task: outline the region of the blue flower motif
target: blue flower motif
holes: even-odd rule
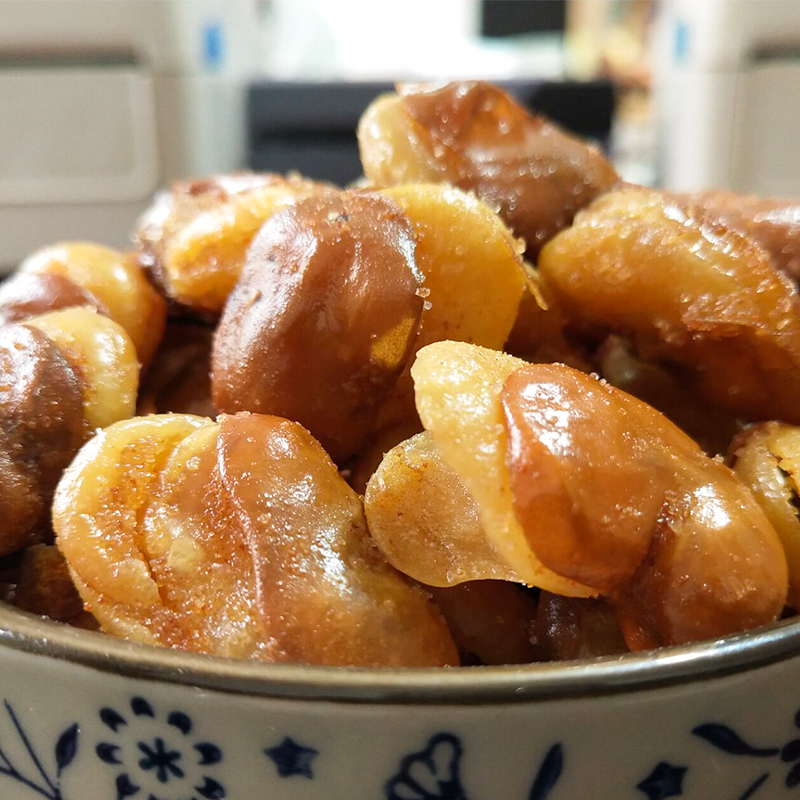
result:
[[[161,737],[156,737],[153,750],[143,742],[138,742],[138,747],[146,756],[139,761],[139,766],[144,770],[156,770],[158,782],[167,783],[171,774],[178,778],[183,778],[185,774],[181,768],[176,765],[182,758],[181,752],[176,750],[167,750],[164,741]]]
[[[194,726],[190,717],[182,711],[170,711],[162,722],[149,701],[141,697],[133,697],[130,702],[130,713],[106,706],[98,711],[100,720],[114,735],[114,741],[100,741],[94,750],[98,758],[107,765],[123,768],[114,779],[118,800],[143,794],[149,800],[220,800],[228,796],[223,784],[210,775],[205,774],[206,768],[219,764],[224,757],[219,745],[205,741],[193,742],[191,736]]]
[[[385,784],[385,795],[388,800],[468,800],[461,782],[460,771],[463,748],[460,738],[450,732],[442,732],[431,737],[425,749],[410,754],[401,759],[399,772]]]

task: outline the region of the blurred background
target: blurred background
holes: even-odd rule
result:
[[[135,219],[157,189],[176,178],[247,168],[284,172],[290,170],[346,184],[360,176],[355,130],[359,116],[370,100],[399,81],[482,78],[503,84],[524,104],[605,147],[626,181],[686,190],[716,187],[763,194],[800,195],[800,155],[796,152],[800,119],[800,0],[282,0],[0,0],[0,268],[8,268],[37,246],[61,239],[89,239],[123,248]]]

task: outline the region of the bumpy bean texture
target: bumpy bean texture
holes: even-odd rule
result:
[[[328,186],[296,176],[283,177],[274,174],[243,173],[230,175],[218,175],[204,180],[175,183],[170,190],[157,196],[152,206],[140,219],[136,236],[145,262],[149,265],[169,296],[178,302],[200,312],[215,316],[220,312],[244,265],[248,246],[261,226],[269,217],[300,199],[327,190]]]
[[[800,520],[798,516],[798,494],[800,487],[800,429],[776,422],[768,422],[754,426],[735,440],[731,446],[730,457],[734,471],[755,496],[781,540],[787,559],[789,574],[788,604],[795,609],[800,609]]]
[[[800,422],[800,313],[796,291],[786,277],[774,269],[764,250],[737,231],[707,216],[699,206],[692,206],[653,190],[631,188],[606,194],[577,216],[574,225],[545,246],[538,261],[541,275],[567,314],[583,322],[630,337],[643,357],[681,364],[693,377],[699,390],[714,404],[752,420],[776,418]]]
[[[463,343],[443,342],[430,345],[420,351],[412,368],[418,412],[442,459],[460,478],[466,490],[478,505],[482,527],[492,545],[521,581],[564,595],[591,595],[598,591],[566,579],[545,567],[530,546],[514,512],[509,473],[506,463],[506,437],[500,393],[506,378],[526,363],[506,354]]]
[[[0,314],[8,321],[19,321],[35,315],[75,306],[88,306],[108,316],[124,328],[133,342],[141,363],[147,366],[161,340],[164,330],[166,311],[165,302],[147,280],[142,269],[131,256],[96,244],[80,242],[69,242],[46,247],[30,255],[0,292]]]
[[[377,194],[342,193],[307,199],[271,218],[253,242],[242,277],[228,301],[215,335],[212,364],[213,404],[222,412],[251,411],[288,417],[305,425],[338,463],[362,447],[374,425],[379,408],[402,371],[415,340],[424,302],[419,290],[423,280],[414,259],[415,241],[412,225],[398,206]]]
[[[35,317],[27,321],[26,325],[40,329],[57,345],[81,380],[85,418],[90,429],[101,428],[134,415],[140,367],[133,342],[122,327],[110,319],[86,308],[70,308]]]
[[[519,246],[501,220],[491,209],[471,195],[449,186],[433,184],[413,184],[384,189],[381,194],[401,206],[413,226],[416,241],[415,260],[424,278],[424,304],[419,327],[414,343],[414,352],[432,342],[446,340],[464,341],[495,349],[502,349],[515,320],[527,278],[518,250]],[[400,377],[382,407],[377,423],[378,427],[401,424],[416,416],[410,372],[413,351]]]
[[[113,321],[87,308],[71,308],[32,318],[25,323],[0,326],[0,504],[5,512],[0,523],[0,556],[50,537],[49,507],[53,492],[62,472],[93,429],[134,415],[139,366],[132,342],[123,329]]]
[[[368,179],[378,186],[418,182],[445,182],[474,192],[499,213],[517,235],[524,238],[529,257],[535,258],[543,243],[571,222],[576,211],[618,180],[614,169],[596,148],[567,133],[545,119],[530,114],[501,89],[483,82],[467,82],[442,85],[400,85],[398,94],[381,97],[365,111],[357,130],[364,171]]]
[[[385,456],[368,482],[364,501],[370,532],[381,552],[393,566],[416,580],[431,586],[450,586],[469,581],[496,579],[520,582],[520,578],[503,559],[487,537],[480,520],[478,506],[456,473],[443,460],[429,433],[425,432],[412,437],[393,448]]]
[[[49,504],[58,479],[86,438],[81,382],[60,350],[41,330],[16,324],[0,326],[0,506],[4,510],[0,522],[0,555],[6,555],[46,537],[49,526]]]
[[[787,587],[786,560],[778,537],[748,491],[727,467],[705,456],[696,444],[654,409],[592,377],[560,365],[528,365],[511,375],[503,388],[502,399],[509,436],[508,460],[515,508],[527,538],[543,562],[561,574],[603,589],[618,609],[629,641],[638,646],[638,636],[652,646],[701,640],[754,627],[775,620],[783,608]]]
[[[361,503],[316,441],[299,424],[268,416],[246,414],[221,417],[219,422],[186,415],[158,415],[124,422],[106,429],[85,446],[60,482],[53,509],[58,544],[65,556],[82,597],[105,631],[138,641],[214,654],[274,661],[339,665],[408,666],[456,664],[458,655],[440,615],[421,592],[411,586],[384,561],[368,537]]]
[[[685,196],[685,201],[703,208],[706,213],[752,238],[764,247],[776,268],[782,271],[796,283],[800,280],[800,199],[766,198],[720,191],[711,191]]]
[[[697,641],[765,624],[781,614],[787,591],[786,562],[780,540],[752,496],[728,468],[705,456],[696,444],[654,409],[592,377],[562,365],[525,365],[505,355],[462,344],[439,343],[421,350],[413,371],[421,417],[444,459],[459,475],[479,506],[483,526],[500,553],[526,581],[551,591],[552,575],[571,581],[572,590],[555,593],[578,596],[581,585],[603,593],[617,609],[629,645],[636,648]]]

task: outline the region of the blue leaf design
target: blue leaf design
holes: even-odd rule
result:
[[[207,800],[220,800],[226,797],[226,792],[223,786],[212,778],[204,777],[204,783],[200,786],[194,787],[199,794]]]
[[[55,755],[57,767],[57,775],[61,774],[62,770],[69,766],[74,759],[77,752],[79,729],[77,722],[64,731],[60,736],[55,747]]]
[[[222,760],[222,753],[219,747],[210,743],[205,742],[194,745],[194,747],[200,755],[200,760],[198,763],[201,765],[210,765],[218,763]]]
[[[120,749],[119,746],[110,743],[102,742],[96,746],[96,755],[104,762],[110,764],[118,764],[123,763],[117,758],[117,753]]]
[[[743,755],[757,757],[770,757],[776,755],[780,752],[778,748],[755,748],[743,740],[730,728],[721,724],[710,723],[695,727],[692,732],[697,736],[705,740],[719,749],[733,755]]]
[[[563,770],[564,758],[562,745],[559,742],[550,748],[543,761],[530,792],[529,800],[545,800],[549,795],[559,779]]]
[[[785,783],[788,788],[794,788],[800,784],[800,763],[796,763],[793,767],[788,774]]]
[[[127,773],[121,773],[116,780],[116,786],[118,794],[118,800],[122,800],[135,794],[139,791],[140,787],[132,783]]]
[[[134,697],[131,701],[131,708],[134,714],[138,716],[145,716],[154,717],[155,715],[151,705],[148,701],[141,697]]]
[[[786,744],[781,751],[781,759],[785,762],[789,762],[797,760],[800,756],[800,739],[795,739]]]
[[[188,735],[192,728],[192,721],[184,712],[174,711],[168,715],[167,723],[181,731],[184,735]]]
[[[102,722],[113,731],[116,733],[120,727],[127,724],[127,722],[122,715],[114,709],[109,707],[105,707],[100,710],[99,715]]]

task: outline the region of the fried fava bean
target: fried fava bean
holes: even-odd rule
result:
[[[32,317],[52,311],[73,307],[89,307],[108,315],[108,311],[99,299],[84,287],[78,285],[63,275],[26,273],[17,272],[0,284],[0,324],[24,321]]]
[[[475,662],[488,665],[523,664],[538,660],[533,639],[537,605],[532,593],[514,584],[496,580],[481,580],[450,587],[427,587],[444,616],[464,662]]]
[[[528,256],[534,260],[543,243],[570,223],[576,211],[618,180],[615,171],[598,149],[570,135],[543,118],[532,115],[499,88],[483,82],[465,82],[442,85],[400,85],[398,94],[380,97],[364,113],[357,130],[363,168],[368,179],[378,186],[420,182],[445,182],[474,192],[492,208],[496,208],[512,230],[526,241]]]
[[[787,601],[792,608],[800,609],[800,521],[797,510],[800,470],[800,429],[776,422],[769,422],[755,426],[736,439],[731,446],[730,457],[734,471],[755,496],[781,540],[787,559],[789,574],[789,589]]]
[[[212,630],[246,630],[247,614],[240,615],[239,591],[229,572],[248,562],[240,551],[232,548],[218,559],[226,568],[195,571],[191,585],[197,586],[198,607],[183,622],[163,607],[159,583],[146,556],[144,538],[139,530],[140,520],[159,487],[161,473],[176,446],[196,432],[213,426],[211,420],[183,415],[166,415],[126,420],[103,430],[85,445],[60,480],[53,503],[53,522],[59,548],[66,559],[73,579],[86,606],[107,633],[145,643],[164,642],[178,647],[183,640],[204,648],[204,619]],[[177,473],[199,503],[209,490],[210,465],[196,462],[195,469]],[[169,548],[174,548],[177,572],[187,560],[182,551],[194,552],[192,540],[186,545],[186,524],[163,535],[168,555],[160,562],[169,570]],[[212,597],[205,597],[209,584],[223,597],[228,610],[222,614]],[[188,531],[202,541],[203,526],[191,526]],[[228,537],[220,537],[216,552],[228,543]],[[196,521],[187,513],[184,518],[190,526]]]
[[[628,649],[614,610],[602,600],[563,597],[542,591],[539,599],[533,631],[537,660],[554,661],[592,658],[625,653]]]
[[[166,307],[163,299],[150,284],[133,256],[92,243],[80,242],[69,242],[46,247],[34,253],[23,262],[12,280],[13,292],[21,296],[22,303],[12,304],[11,309],[17,318],[26,307],[39,314],[72,306],[89,306],[104,314],[122,326],[132,340],[141,363],[147,366],[163,337],[166,315]],[[30,295],[26,294],[25,287],[30,288]]]
[[[187,415],[161,415],[127,421],[106,429],[85,446],[60,482],[54,505],[54,527],[78,589],[106,632],[138,641],[208,653],[273,661],[384,666],[453,664],[457,659],[452,641],[434,607],[385,562],[369,540],[360,502],[319,445],[299,424],[271,417],[245,414],[213,421]]]
[[[122,327],[111,319],[85,308],[70,308],[35,317],[25,322],[26,326],[39,329],[58,347],[80,379],[83,397],[83,413],[90,429],[101,428],[134,415],[138,388],[139,364],[136,351],[131,339]]]
[[[520,582],[520,578],[506,563],[489,540],[481,524],[477,505],[458,476],[442,459],[428,432],[411,437],[389,451],[368,483],[364,500],[367,519],[373,540],[389,563],[408,576],[430,586],[451,586],[468,581],[495,579]]]
[[[686,206],[667,195],[650,190],[633,188],[607,193],[577,215],[574,225],[546,244],[539,259],[540,273],[569,317],[630,337],[639,353],[647,359],[672,361],[690,372],[698,388],[711,403],[750,419],[778,418],[800,422],[800,318],[797,295],[787,278],[775,270],[764,250],[737,231],[707,217],[699,207]]]
[[[515,370],[505,381],[501,395],[508,444],[506,457],[515,514],[533,551],[554,572],[608,593],[633,573],[649,549],[652,531],[660,514],[666,489],[671,485],[672,470],[650,438],[636,435],[618,394],[591,377],[559,365],[532,365]]]
[[[583,596],[595,594],[596,590],[566,579],[545,567],[530,547],[513,509],[509,472],[506,463],[506,438],[500,394],[506,378],[526,363],[506,354],[459,342],[441,342],[429,345],[420,351],[412,368],[418,412],[425,428],[430,434],[442,459],[461,479],[465,489],[478,505],[482,527],[492,545],[521,581],[561,594]]]
[[[373,428],[379,408],[402,371],[415,340],[424,301],[419,292],[422,279],[414,259],[415,240],[412,225],[397,205],[377,194],[342,193],[304,200],[271,218],[260,231],[249,252],[247,265],[227,304],[215,336],[212,358],[212,390],[214,405],[222,412],[250,411],[280,415],[305,425],[338,463],[357,452]]]
[[[82,601],[71,578],[65,559],[56,546],[40,544],[28,548],[24,551],[19,565],[14,594],[14,605],[24,610],[66,623],[84,622],[83,618],[85,614]]]
[[[0,327],[0,506],[3,510],[0,526],[0,555],[6,555],[42,539],[48,527],[49,503],[59,477],[86,438],[81,382],[60,350],[41,330],[23,325],[11,324]]]
[[[562,365],[536,364],[519,368],[504,383],[502,399],[509,444],[507,454],[515,512],[529,543],[543,563],[558,573],[601,589],[616,608],[631,647],[678,644],[721,636],[774,621],[782,611],[787,591],[787,564],[778,536],[748,490],[727,467],[705,456],[697,445],[656,410],[592,377]]]
[[[167,325],[163,342],[145,376],[140,390],[137,409],[139,415],[170,413],[182,413],[213,417],[217,414],[211,399],[210,363],[213,329],[206,326],[172,319]]]
[[[595,354],[594,359],[600,375],[612,385],[656,408],[698,443],[708,455],[724,454],[734,438],[743,429],[743,422],[730,413],[724,411],[705,400],[692,390],[685,377],[670,370],[667,366],[644,361],[635,354],[629,342],[618,336],[609,336]]]
[[[136,236],[144,258],[170,297],[196,311],[216,316],[220,312],[244,265],[247,251],[252,239],[268,218],[302,198],[327,191],[332,187],[296,176],[285,177],[274,174],[241,173],[230,175],[217,175],[204,180],[175,183],[170,190],[157,196],[152,206],[139,221]]]
[[[412,224],[416,239],[415,260],[424,278],[424,305],[413,351],[432,342],[446,340],[466,341],[493,349],[502,349],[514,322],[527,279],[516,241],[496,214],[473,196],[449,186],[433,184],[414,184],[384,189],[381,194],[400,205]],[[409,362],[384,405],[377,423],[379,427],[416,418]]]
[[[682,196],[688,204],[701,206],[705,212],[757,241],[767,250],[775,267],[787,275],[797,284],[800,280],[800,199],[766,198],[720,191],[712,191]]]
[[[298,424],[275,418],[243,415],[224,419],[221,426],[220,463],[256,566],[260,615],[278,647],[277,659],[306,663],[417,666],[458,664],[458,660],[445,624],[423,594],[410,585],[385,561],[370,539],[361,501],[339,476],[336,468],[316,441]],[[270,517],[260,532],[252,521]]]

